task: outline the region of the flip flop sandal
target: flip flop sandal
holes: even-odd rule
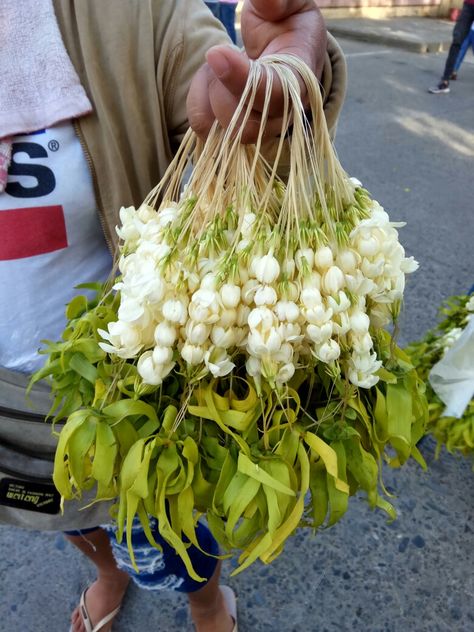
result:
[[[85,604],[85,596],[87,591],[87,587],[82,593],[80,599],[79,608],[80,614],[83,620],[84,625],[86,632],[98,632],[117,615],[120,609],[120,605],[104,617],[93,627],[88,611]],[[73,628],[71,625],[69,632],[73,632]]]
[[[238,632],[237,615],[237,599],[235,594],[232,588],[225,585],[221,585],[220,590],[223,596],[226,607],[228,612],[232,618],[234,622],[234,627],[232,632]]]

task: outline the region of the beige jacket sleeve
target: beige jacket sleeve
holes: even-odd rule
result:
[[[175,145],[179,142],[188,126],[186,111],[186,99],[189,86],[196,71],[205,60],[205,54],[210,47],[219,44],[231,43],[223,27],[202,4],[202,0],[176,0],[175,13],[175,27],[178,33],[165,75],[165,92],[168,96],[166,103],[169,131]],[[346,66],[344,56],[335,38],[328,34],[328,43],[321,84],[324,101],[324,111],[331,136],[334,137],[338,118],[344,99],[346,88]]]

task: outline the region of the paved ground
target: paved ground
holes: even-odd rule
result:
[[[333,34],[338,37],[344,37],[361,41],[386,45],[421,53],[432,52],[440,52],[449,48],[452,37],[453,23],[447,20],[440,20],[432,18],[418,17],[402,17],[400,18],[379,19],[357,18],[334,19],[328,21],[328,27]]]
[[[294,537],[278,560],[269,567],[257,565],[231,581],[239,596],[241,632],[452,632],[474,631],[474,546],[473,474],[468,463],[445,454],[435,462],[432,441],[426,440],[421,448],[431,467],[426,474],[412,463],[399,472],[385,472],[385,482],[394,493],[399,519],[389,526],[381,513],[369,513],[362,500],[354,499],[344,522],[313,537],[307,533]],[[450,95],[430,96],[425,89],[439,78],[445,55],[421,55],[354,42],[341,41],[348,55],[350,85],[336,143],[340,157],[349,173],[359,178],[396,219],[409,222],[400,236],[408,252],[417,256],[422,266],[407,288],[402,340],[415,338],[435,322],[436,307],[446,295],[465,291],[474,281],[472,258],[473,247],[474,64],[469,56]],[[68,628],[68,617],[82,588],[93,578],[92,568],[60,536],[2,528],[0,534],[0,632],[65,632]],[[131,588],[115,627],[115,632],[146,630],[177,632],[190,630],[184,598],[171,595],[154,595]]]

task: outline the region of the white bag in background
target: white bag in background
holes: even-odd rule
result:
[[[458,339],[439,362],[432,367],[429,376],[430,384],[437,395],[446,405],[443,416],[461,418],[474,393],[474,318],[472,318]]]

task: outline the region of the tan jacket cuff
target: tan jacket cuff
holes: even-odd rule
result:
[[[334,140],[338,118],[340,114],[346,93],[347,79],[347,69],[344,55],[339,45],[334,37],[328,32],[328,37],[326,57],[321,82],[321,86],[323,97],[324,111],[330,135]]]

